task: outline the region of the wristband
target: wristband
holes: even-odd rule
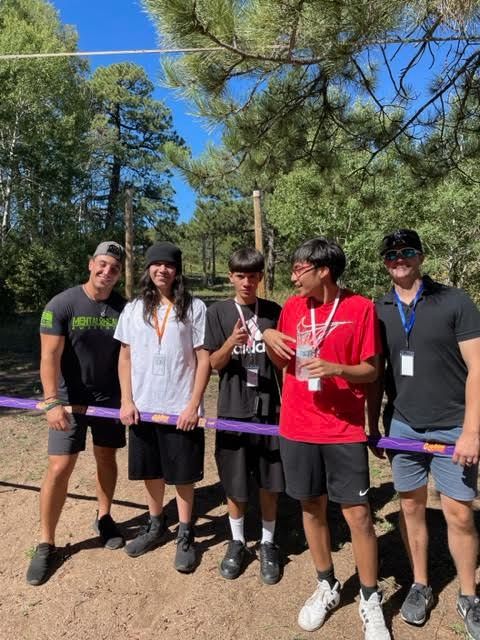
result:
[[[63,402],[60,400],[56,399],[49,403],[45,404],[44,404],[43,408],[45,412],[47,412],[52,409],[58,406],[63,406]]]

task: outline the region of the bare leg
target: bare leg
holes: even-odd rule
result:
[[[194,496],[194,484],[186,484],[182,485],[176,485],[176,498],[179,520],[179,522],[188,523],[191,521],[193,508]]]
[[[400,527],[403,540],[406,547],[412,568],[413,574],[413,581],[424,585],[428,585],[428,534],[426,521],[427,487],[426,485],[410,492],[401,492],[400,497],[401,512]]]
[[[246,510],[247,502],[239,502],[232,498],[227,497],[227,503],[228,513],[230,518],[237,519],[244,517]]]
[[[465,595],[475,595],[476,589],[475,573],[478,551],[478,535],[475,527],[471,502],[463,502],[441,495],[441,501],[443,510],[447,523],[449,549],[456,566],[460,585],[460,594]]]
[[[259,493],[259,497],[262,519],[270,522],[276,520],[277,515],[278,493],[274,492],[268,491],[260,487]]]
[[[116,459],[116,448],[102,447],[94,445],[93,449],[96,461],[97,470],[96,481],[96,489],[98,504],[98,517],[100,518],[110,512],[118,474]]]
[[[360,504],[358,505],[342,505],[342,511],[349,527],[351,533],[353,553],[357,567],[360,583],[366,587],[373,587],[377,585],[378,569],[378,562],[377,541],[371,516],[370,508],[368,504]]]
[[[331,553],[330,533],[326,517],[327,501],[327,495],[302,501],[301,502],[303,521],[303,525],[313,562],[317,571],[325,571],[331,568],[333,564]]]
[[[68,483],[76,462],[78,454],[71,455],[50,455],[48,461],[48,466],[45,478],[42,484],[40,495],[40,514],[41,542],[55,544],[55,533],[59,518],[67,495]]]
[[[163,510],[163,504],[165,488],[165,481],[162,479],[153,479],[149,480],[145,480],[146,496],[149,512],[151,516],[158,516],[162,514]]]

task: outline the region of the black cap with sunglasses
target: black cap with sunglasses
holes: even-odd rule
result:
[[[399,229],[385,236],[382,241],[380,249],[380,255],[386,258],[386,254],[392,250],[396,250],[400,247],[412,248],[418,253],[423,254],[423,247],[419,236],[416,231],[408,229]]]

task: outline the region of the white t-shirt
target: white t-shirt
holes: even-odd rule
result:
[[[200,299],[194,297],[184,322],[178,322],[174,308],[171,309],[160,345],[154,326],[146,323],[143,318],[143,302],[137,299],[127,304],[120,316],[114,335],[115,339],[130,346],[133,401],[139,411],[170,414],[180,414],[191,399],[193,390],[197,363],[195,349],[203,346],[205,326],[206,306]],[[161,328],[167,308],[167,305],[160,305],[158,309],[158,324]]]

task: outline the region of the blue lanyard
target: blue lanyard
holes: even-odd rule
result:
[[[405,333],[408,347],[409,338],[410,334],[415,322],[416,314],[416,306],[424,290],[424,286],[422,282],[417,292],[413,301],[411,314],[407,323],[402,301],[394,288],[394,294],[396,301],[401,320]]]

